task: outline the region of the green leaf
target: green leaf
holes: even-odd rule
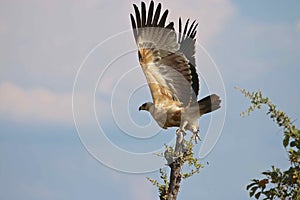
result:
[[[250,193],[249,194],[251,198],[255,193],[258,188],[258,186],[254,186],[256,187],[252,187]]]
[[[291,147],[295,147],[296,146],[296,142],[294,141],[293,140],[290,144]]]
[[[248,190],[253,186],[257,184],[258,183],[254,182],[252,183],[248,185],[247,185],[246,189]]]
[[[282,146],[287,147],[289,143],[290,137],[291,136],[287,135],[284,137],[283,144],[284,145]]]
[[[255,198],[258,199],[259,199],[259,198],[261,194],[261,192],[259,192],[255,194]]]

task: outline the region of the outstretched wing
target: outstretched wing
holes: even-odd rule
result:
[[[138,7],[134,4],[135,17],[131,14],[131,20],[135,39],[138,46],[138,51],[140,63],[149,85],[151,92],[154,104],[162,104],[169,103],[172,101],[178,105],[187,105],[192,102],[195,102],[197,97],[199,86],[198,76],[195,69],[194,60],[194,39],[196,26],[193,24],[188,30],[188,21],[186,24],[185,29],[178,38],[175,32],[173,21],[165,25],[168,13],[166,9],[161,16],[161,3],[154,10],[154,4],[151,0],[147,14],[145,3],[141,2],[141,13]],[[181,19],[180,21],[180,33],[181,31]],[[191,40],[187,39],[192,36]]]
[[[185,23],[184,30],[182,25],[181,18],[179,18],[179,33],[178,42],[180,45],[180,50],[178,51],[182,52],[189,61],[190,68],[192,76],[192,87],[197,98],[199,91],[199,80],[198,75],[196,70],[195,53],[195,44],[196,40],[195,35],[196,37],[198,23],[194,20],[188,29],[189,22],[189,18]]]

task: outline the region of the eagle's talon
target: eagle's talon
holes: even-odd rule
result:
[[[194,132],[193,135],[193,136],[195,140],[196,145],[197,144],[199,140],[200,142],[201,140],[201,139],[198,132]]]

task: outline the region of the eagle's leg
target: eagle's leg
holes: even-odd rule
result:
[[[182,152],[184,147],[183,145],[183,141],[184,137],[186,134],[186,129],[185,129],[188,123],[188,121],[183,121],[180,126],[176,131],[177,139],[176,137],[175,153],[176,156],[180,156],[181,153],[179,152]]]
[[[183,136],[187,135],[186,134],[186,130],[181,130],[183,129],[179,128],[176,130],[176,134],[178,135],[182,133],[183,133]]]
[[[186,131],[185,127],[186,127],[188,123],[189,122],[185,120],[185,121],[182,122],[180,126],[176,131],[177,135],[179,133],[183,133],[184,137],[186,135]]]

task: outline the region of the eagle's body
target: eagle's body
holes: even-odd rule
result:
[[[160,3],[154,10],[154,4],[151,0],[147,14],[145,3],[141,2],[141,13],[138,7],[134,4],[135,18],[131,14],[131,19],[134,35],[138,48],[139,61],[148,83],[152,96],[153,102],[144,103],[139,109],[149,111],[159,126],[165,129],[169,127],[179,127],[178,132],[185,132],[185,129],[197,134],[199,130],[198,119],[202,115],[220,108],[220,100],[218,96],[214,94],[197,101],[197,97],[199,90],[199,82],[195,64],[195,41],[196,29],[195,20],[189,27],[189,21],[188,19],[183,29],[181,19],[179,19],[179,33],[177,34],[174,29],[174,22],[165,25],[168,13],[167,9],[160,17],[161,7]]]

